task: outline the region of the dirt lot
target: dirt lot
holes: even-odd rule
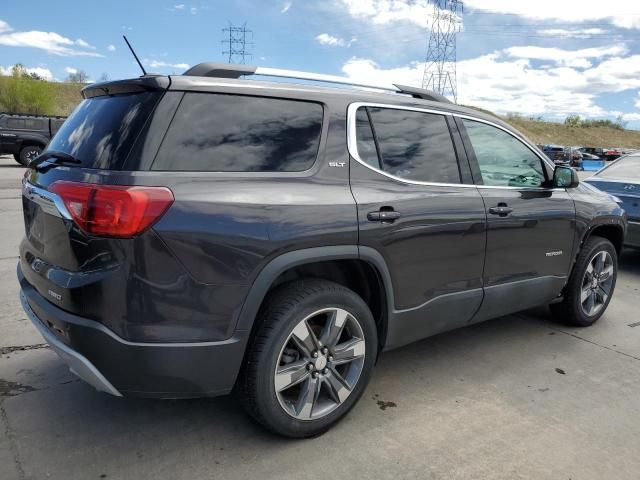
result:
[[[454,479],[639,479],[640,470],[640,328],[630,326],[640,320],[640,252],[627,252],[623,257],[615,296],[605,316],[594,328],[573,330],[552,322],[545,308],[504,318],[441,335],[382,356],[366,394],[345,421],[324,436],[307,441],[286,441],[268,434],[248,420],[233,398],[174,401],[125,400],[97,392],[70,374],[25,317],[19,305],[15,271],[18,243],[23,231],[19,186],[22,170],[10,159],[0,159],[0,364],[0,480],[26,479],[247,479],[389,478]]]

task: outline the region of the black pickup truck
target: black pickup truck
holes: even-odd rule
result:
[[[65,121],[65,117],[40,116],[25,114],[20,114],[0,113],[0,155],[10,154],[14,156],[15,160],[19,163],[26,166],[30,160],[38,156]]]

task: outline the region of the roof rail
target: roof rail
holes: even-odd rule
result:
[[[393,85],[398,88],[399,93],[409,94],[416,98],[433,101],[447,103],[454,103],[442,95],[432,91],[420,88],[410,86],[406,86],[398,84]]]
[[[305,80],[367,88],[411,95],[416,98],[440,102],[453,103],[443,96],[431,91],[415,87],[405,86],[397,84],[379,84],[358,82],[346,77],[291,70],[278,69],[245,65],[206,62],[196,65],[182,74],[186,76],[201,76],[223,78],[238,78],[249,75],[256,75]]]

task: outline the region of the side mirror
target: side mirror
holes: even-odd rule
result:
[[[576,188],[579,184],[579,178],[577,172],[573,169],[569,167],[561,166],[556,166],[553,177],[553,188]]]

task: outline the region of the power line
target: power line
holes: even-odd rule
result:
[[[253,31],[246,29],[246,22],[241,26],[235,26],[230,23],[229,27],[222,29],[223,35],[228,38],[222,39],[222,44],[226,46],[227,50],[223,50],[222,54],[228,57],[228,63],[233,64],[245,64],[246,57],[250,57],[253,55],[245,50],[248,45],[253,46],[253,42],[247,42],[249,35],[253,39]]]
[[[454,102],[457,102],[456,57],[456,35],[458,31],[463,8],[462,0],[432,0],[433,4],[432,23],[428,46],[422,85],[424,88],[432,90],[444,96],[451,96]]]

